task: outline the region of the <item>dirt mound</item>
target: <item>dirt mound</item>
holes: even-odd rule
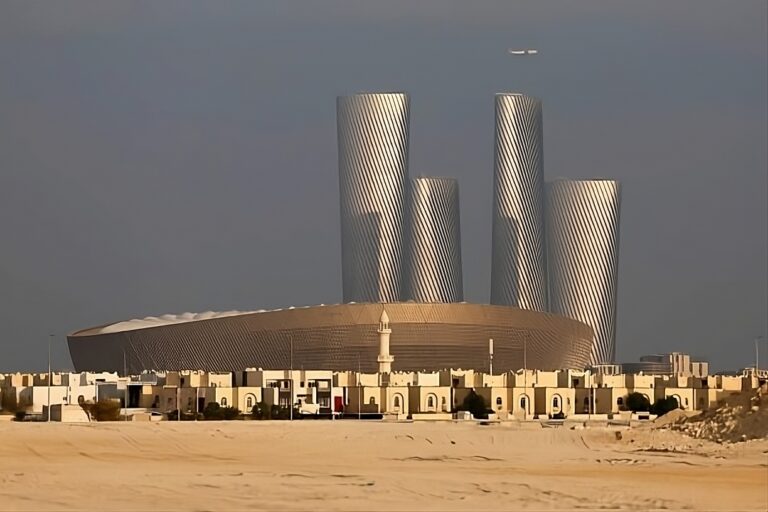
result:
[[[667,426],[672,424],[681,423],[687,420],[688,416],[684,410],[680,409],[675,409],[663,415],[656,418],[653,422],[653,427],[658,427]]]
[[[669,423],[668,427],[698,439],[706,439],[721,443],[729,443],[757,439],[768,438],[768,389],[762,388],[755,393],[742,393],[726,401],[716,409],[707,411],[698,416],[679,421]]]

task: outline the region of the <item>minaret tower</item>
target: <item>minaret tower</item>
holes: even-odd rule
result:
[[[379,329],[378,329],[380,348],[377,360],[379,367],[378,372],[381,374],[389,374],[391,371],[391,366],[395,358],[389,354],[391,328],[389,326],[389,318],[385,310],[383,310],[380,318]]]

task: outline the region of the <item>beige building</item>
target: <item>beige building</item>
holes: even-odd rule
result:
[[[118,400],[129,415],[141,411],[201,413],[209,403],[215,402],[224,407],[235,407],[247,415],[259,401],[286,408],[300,403],[317,405],[320,414],[372,415],[406,419],[450,419],[472,391],[482,397],[488,409],[501,419],[536,420],[566,417],[610,416],[625,412],[627,396],[635,392],[643,394],[650,402],[673,396],[681,408],[688,410],[707,410],[732,394],[757,389],[759,382],[755,375],[697,377],[680,375],[615,374],[575,370],[542,371],[529,369],[491,375],[483,372],[455,369],[432,372],[336,372],[328,370],[273,370],[249,369],[239,373],[191,371],[148,373],[125,378],[113,373],[53,373],[49,388],[47,374],[7,374],[0,376],[0,394],[4,414],[24,411],[29,414],[44,414],[49,398],[52,406],[61,406],[59,417],[74,418],[80,415],[72,407],[83,401]],[[382,344],[378,359],[385,369],[395,361]],[[382,323],[381,331],[386,335],[386,324]]]

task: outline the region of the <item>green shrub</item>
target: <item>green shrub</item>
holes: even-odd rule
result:
[[[14,414],[14,421],[24,421],[26,416],[26,411],[22,410],[17,410]]]
[[[626,398],[624,402],[627,409],[633,412],[645,412],[650,411],[651,407],[651,403],[647,397],[641,393],[637,392],[631,392]]]
[[[221,414],[223,420],[234,420],[239,418],[241,412],[238,408],[234,407],[223,407],[225,408],[220,408]]]
[[[251,411],[251,416],[252,414],[253,419],[260,420],[269,419],[270,413],[270,406],[264,402],[257,402],[253,407]]]
[[[86,405],[88,415],[92,420],[101,421],[118,421],[120,417],[120,403],[115,400],[99,400],[98,402]]]
[[[240,415],[240,410],[235,407],[222,407],[216,402],[209,402],[206,406],[203,412],[203,417],[207,420],[232,420],[237,419]]]
[[[459,411],[468,411],[476,418],[488,418],[488,410],[483,397],[479,395],[472,389],[464,399],[462,403],[458,408]]]
[[[218,420],[222,419],[221,406],[216,402],[208,402],[205,407],[203,411],[203,415],[206,420]]]
[[[651,412],[659,416],[663,415],[671,411],[679,408],[678,402],[675,397],[670,396],[665,398],[661,398],[656,401],[651,408]]]

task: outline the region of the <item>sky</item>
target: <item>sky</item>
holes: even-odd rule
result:
[[[53,368],[71,366],[64,336],[75,330],[116,321],[167,313],[257,309],[341,302],[340,240],[335,97],[356,92],[401,90],[411,94],[410,175],[456,176],[460,183],[465,299],[483,304],[489,301],[493,156],[493,94],[499,91],[525,92],[543,99],[546,179],[605,177],[622,181],[617,358],[629,362],[644,354],[680,350],[710,361],[715,369],[737,369],[754,363],[754,338],[763,335],[761,365],[768,366],[767,320],[768,316],[768,8],[764,0],[587,1],[280,1],[85,1],[39,2],[0,0],[0,372],[46,368],[49,333],[53,336]],[[537,48],[536,58],[514,58],[505,53],[508,48]]]

